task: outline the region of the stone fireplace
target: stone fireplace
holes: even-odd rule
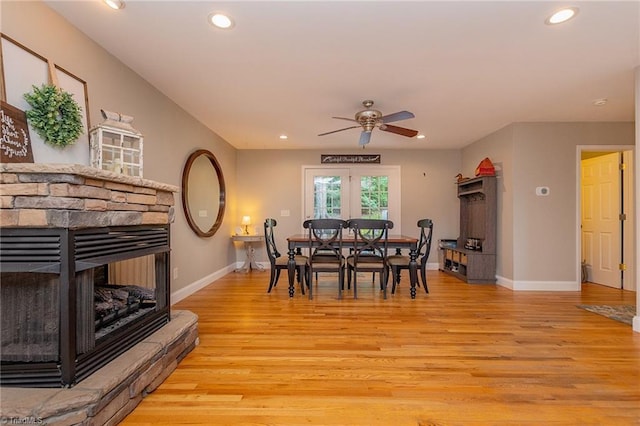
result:
[[[170,319],[169,286],[170,223],[172,218],[175,186],[78,165],[58,164],[2,164],[0,168],[0,266],[1,370],[0,383],[4,386],[37,387],[72,387],[168,323]],[[147,276],[130,282],[118,282],[119,270],[126,261],[141,264]]]

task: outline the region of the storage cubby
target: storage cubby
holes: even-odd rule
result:
[[[457,192],[460,202],[460,234],[455,248],[444,248],[444,271],[469,283],[495,283],[496,257],[496,230],[497,224],[496,211],[497,207],[496,198],[496,176],[484,176],[467,180],[457,184]]]

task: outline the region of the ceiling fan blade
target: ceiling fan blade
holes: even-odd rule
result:
[[[408,137],[413,137],[417,135],[418,131],[406,128],[390,125],[385,125],[380,125],[379,129],[384,131],[393,133]]]
[[[359,123],[357,120],[351,118],[339,117],[333,117],[331,118],[338,119],[354,122]]]
[[[371,131],[363,131],[361,134],[359,142],[360,147],[361,146],[363,146],[369,143],[371,136]]]
[[[416,116],[414,114],[408,111],[401,111],[395,113],[383,116],[380,119],[382,123],[386,123],[398,121],[413,118]]]
[[[322,136],[338,132],[342,131],[362,127],[359,125],[357,126],[353,126],[336,130],[318,134],[318,136]]]

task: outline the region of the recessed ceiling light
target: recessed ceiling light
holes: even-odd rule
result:
[[[562,23],[567,21],[571,19],[577,15],[579,9],[576,7],[569,7],[558,10],[545,20],[546,25],[553,25]]]
[[[288,136],[283,134],[278,137],[282,140],[284,140],[288,139]]]
[[[115,10],[123,9],[125,6],[125,5],[124,1],[120,0],[104,0],[105,3],[111,8]]]
[[[111,8],[117,10],[122,9],[126,6],[125,5],[124,1],[120,0],[104,0],[105,3]]]
[[[418,140],[419,139],[424,139],[426,136],[424,134],[420,134],[416,136]]]
[[[608,99],[604,98],[600,98],[602,99],[597,99],[593,101],[593,105],[596,106],[604,106],[608,101]]]
[[[234,23],[232,19],[228,16],[224,14],[215,12],[209,15],[209,22],[213,25],[218,28],[225,29],[229,29],[233,27]]]

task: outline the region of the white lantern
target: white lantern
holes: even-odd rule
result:
[[[90,130],[91,166],[99,169],[111,171],[137,177],[143,177],[143,135],[131,126],[132,117],[109,111],[101,110],[103,116],[106,120]]]

